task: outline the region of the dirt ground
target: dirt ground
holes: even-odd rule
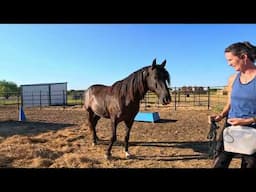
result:
[[[175,110],[168,108],[150,108],[149,111],[154,111],[159,113],[161,120],[155,123],[145,122],[135,122],[131,130],[129,151],[133,155],[131,159],[126,159],[123,146],[124,134],[124,123],[119,123],[117,130],[117,141],[112,150],[113,159],[107,161],[104,156],[111,134],[110,121],[107,119],[100,119],[97,128],[97,133],[101,140],[98,145],[92,146],[91,134],[86,121],[86,114],[79,105],[75,107],[68,107],[64,109],[56,107],[40,109],[33,108],[24,110],[26,115],[27,120],[24,122],[18,122],[18,112],[17,108],[5,107],[0,107],[0,167],[5,168],[211,168],[212,162],[208,155],[209,143],[206,137],[209,130],[209,126],[207,122],[207,116],[214,113],[206,109],[189,109],[187,108]],[[240,165],[240,159],[234,159],[231,163],[230,168],[238,168]]]

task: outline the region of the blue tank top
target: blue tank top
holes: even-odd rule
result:
[[[231,107],[229,111],[228,118],[246,118],[255,117],[256,115],[256,76],[253,80],[246,84],[242,84],[240,81],[240,77],[241,73],[238,73],[233,83],[233,85],[231,95]]]

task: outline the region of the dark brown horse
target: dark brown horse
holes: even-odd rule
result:
[[[171,98],[170,93],[168,88],[167,83],[170,84],[170,79],[169,74],[165,68],[166,60],[163,61],[161,65],[156,64],[156,59],[154,59],[152,65],[142,68],[134,72],[124,79],[116,82],[112,86],[98,85],[93,85],[88,88],[85,92],[85,98],[84,107],[88,112],[88,123],[89,127],[92,132],[93,140],[93,144],[96,144],[98,139],[96,132],[96,125],[98,121],[101,117],[110,118],[111,122],[112,130],[112,135],[110,143],[106,152],[106,158],[109,158],[111,155],[111,151],[113,144],[117,139],[116,132],[116,128],[118,124],[123,121],[126,125],[125,148],[125,153],[127,158],[131,156],[128,151],[128,144],[130,133],[130,131],[134,121],[134,119],[139,110],[140,101],[144,96],[148,90],[155,92],[159,99],[161,103],[165,105],[171,102]]]

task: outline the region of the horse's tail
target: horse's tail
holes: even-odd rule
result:
[[[89,99],[90,93],[90,89],[89,88],[85,90],[84,95],[84,102],[83,109],[86,110],[88,109],[89,105]]]

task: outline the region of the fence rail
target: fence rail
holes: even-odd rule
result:
[[[171,99],[172,97],[171,103],[167,106],[175,110],[180,108],[197,107],[205,108],[209,110],[211,108],[222,108],[225,103],[227,98],[227,94],[224,86],[216,86],[214,87],[201,87],[201,89],[192,88],[176,87],[171,87],[170,89]],[[20,104],[22,104],[21,95],[20,93],[0,93],[0,107],[7,106],[16,105],[18,109]],[[83,106],[83,93],[72,92],[67,94],[67,98],[62,100],[64,102],[58,105],[63,107],[73,105],[78,105]],[[155,93],[151,92],[147,92],[145,96],[141,101],[141,107],[144,107],[145,111],[151,107],[161,107],[159,100]],[[32,92],[32,96],[26,96],[26,102],[33,103],[35,98],[38,100],[39,97],[39,103],[37,103],[37,108],[39,104],[40,109],[43,107],[46,101],[44,95],[35,95],[34,96]],[[55,99],[59,97],[66,98],[62,95],[67,93],[61,93],[54,95]],[[3,96],[8,95],[8,97]]]

